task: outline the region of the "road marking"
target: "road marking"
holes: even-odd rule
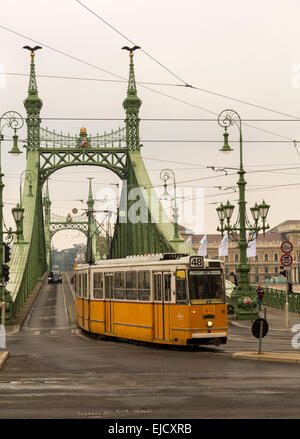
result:
[[[74,300],[75,302],[75,294],[72,286],[71,285],[68,274],[67,273],[66,271],[65,273],[69,286],[70,289]]]
[[[53,330],[53,327],[42,327],[38,328],[26,328],[25,327],[26,331],[30,331],[45,330]],[[71,328],[69,326],[65,326],[63,327],[56,327],[56,330],[66,330]]]
[[[69,323],[69,326],[71,322],[70,321],[69,316],[67,310],[66,300],[65,296],[65,292],[63,284],[61,284],[63,292],[63,296],[64,306],[67,322]]]

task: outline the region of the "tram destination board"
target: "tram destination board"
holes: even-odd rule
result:
[[[203,268],[204,266],[204,260],[203,256],[190,256],[189,263],[190,266],[194,268]]]
[[[164,253],[163,256],[163,260],[176,260],[181,258],[184,257],[188,256],[188,254],[169,253]]]

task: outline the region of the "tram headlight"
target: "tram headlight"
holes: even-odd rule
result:
[[[213,326],[213,322],[209,320],[209,321],[206,322],[206,324],[208,327],[212,327]]]

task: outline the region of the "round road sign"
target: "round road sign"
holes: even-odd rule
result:
[[[285,266],[290,266],[292,264],[293,260],[292,256],[288,253],[287,253],[283,255],[282,255],[280,260],[282,265]]]
[[[283,243],[282,241],[281,248],[282,252],[286,253],[290,253],[293,249],[293,245],[292,243],[288,241],[284,241]]]
[[[264,337],[268,332],[268,327],[269,329],[268,323],[265,319],[261,318],[259,318],[255,320],[252,325],[252,333],[254,337],[259,338],[260,332],[260,325],[262,321],[262,337]]]

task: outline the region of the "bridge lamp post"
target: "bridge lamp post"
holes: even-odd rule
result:
[[[267,214],[270,206],[263,201],[259,206],[256,202],[254,207],[250,208],[254,223],[252,224],[248,221],[246,210],[245,190],[246,182],[244,178],[245,171],[243,167],[242,125],[240,116],[234,110],[225,110],[218,115],[218,124],[225,129],[224,136],[224,144],[220,151],[227,153],[232,151],[228,143],[228,137],[227,128],[233,125],[238,127],[240,135],[240,166],[238,171],[239,179],[237,183],[239,188],[239,201],[238,199],[239,211],[238,216],[236,221],[232,226],[231,222],[234,206],[227,201],[226,205],[221,204],[216,210],[220,221],[220,226],[216,229],[223,234],[226,231],[234,236],[239,232],[239,238],[238,243],[240,254],[240,262],[237,267],[238,277],[238,284],[232,296],[236,319],[243,320],[251,319],[259,316],[257,308],[257,300],[256,296],[251,289],[249,278],[250,264],[247,263],[247,252],[248,244],[247,231],[249,231],[253,239],[256,239],[258,232],[263,230],[263,235],[269,227],[266,223]],[[258,223],[260,218],[262,221],[262,227]]]
[[[5,289],[3,265],[3,204],[3,187],[4,189],[3,178],[4,174],[2,174],[1,159],[1,154],[2,140],[4,140],[3,129],[6,127],[10,128],[14,130],[13,141],[13,146],[10,152],[13,155],[18,155],[23,152],[19,150],[18,145],[18,138],[17,131],[24,126],[24,120],[18,112],[12,111],[8,111],[3,114],[0,118],[0,298],[3,298],[4,302],[4,307],[3,316],[4,316],[6,303],[9,299],[5,294]]]
[[[18,202],[16,207],[12,209],[12,213],[16,224],[16,232],[12,232],[10,233],[15,233],[17,237],[17,244],[24,244],[29,243],[24,240],[23,229],[23,228],[24,208]]]
[[[170,180],[173,182],[174,192],[174,206],[173,210],[174,226],[174,230],[173,239],[169,242],[182,242],[182,240],[179,235],[178,230],[178,217],[179,219],[177,203],[176,187],[176,183],[175,174],[173,170],[169,169],[163,169],[160,174],[160,178],[164,183],[164,191],[163,198],[167,197],[169,196],[167,188],[167,181]]]

